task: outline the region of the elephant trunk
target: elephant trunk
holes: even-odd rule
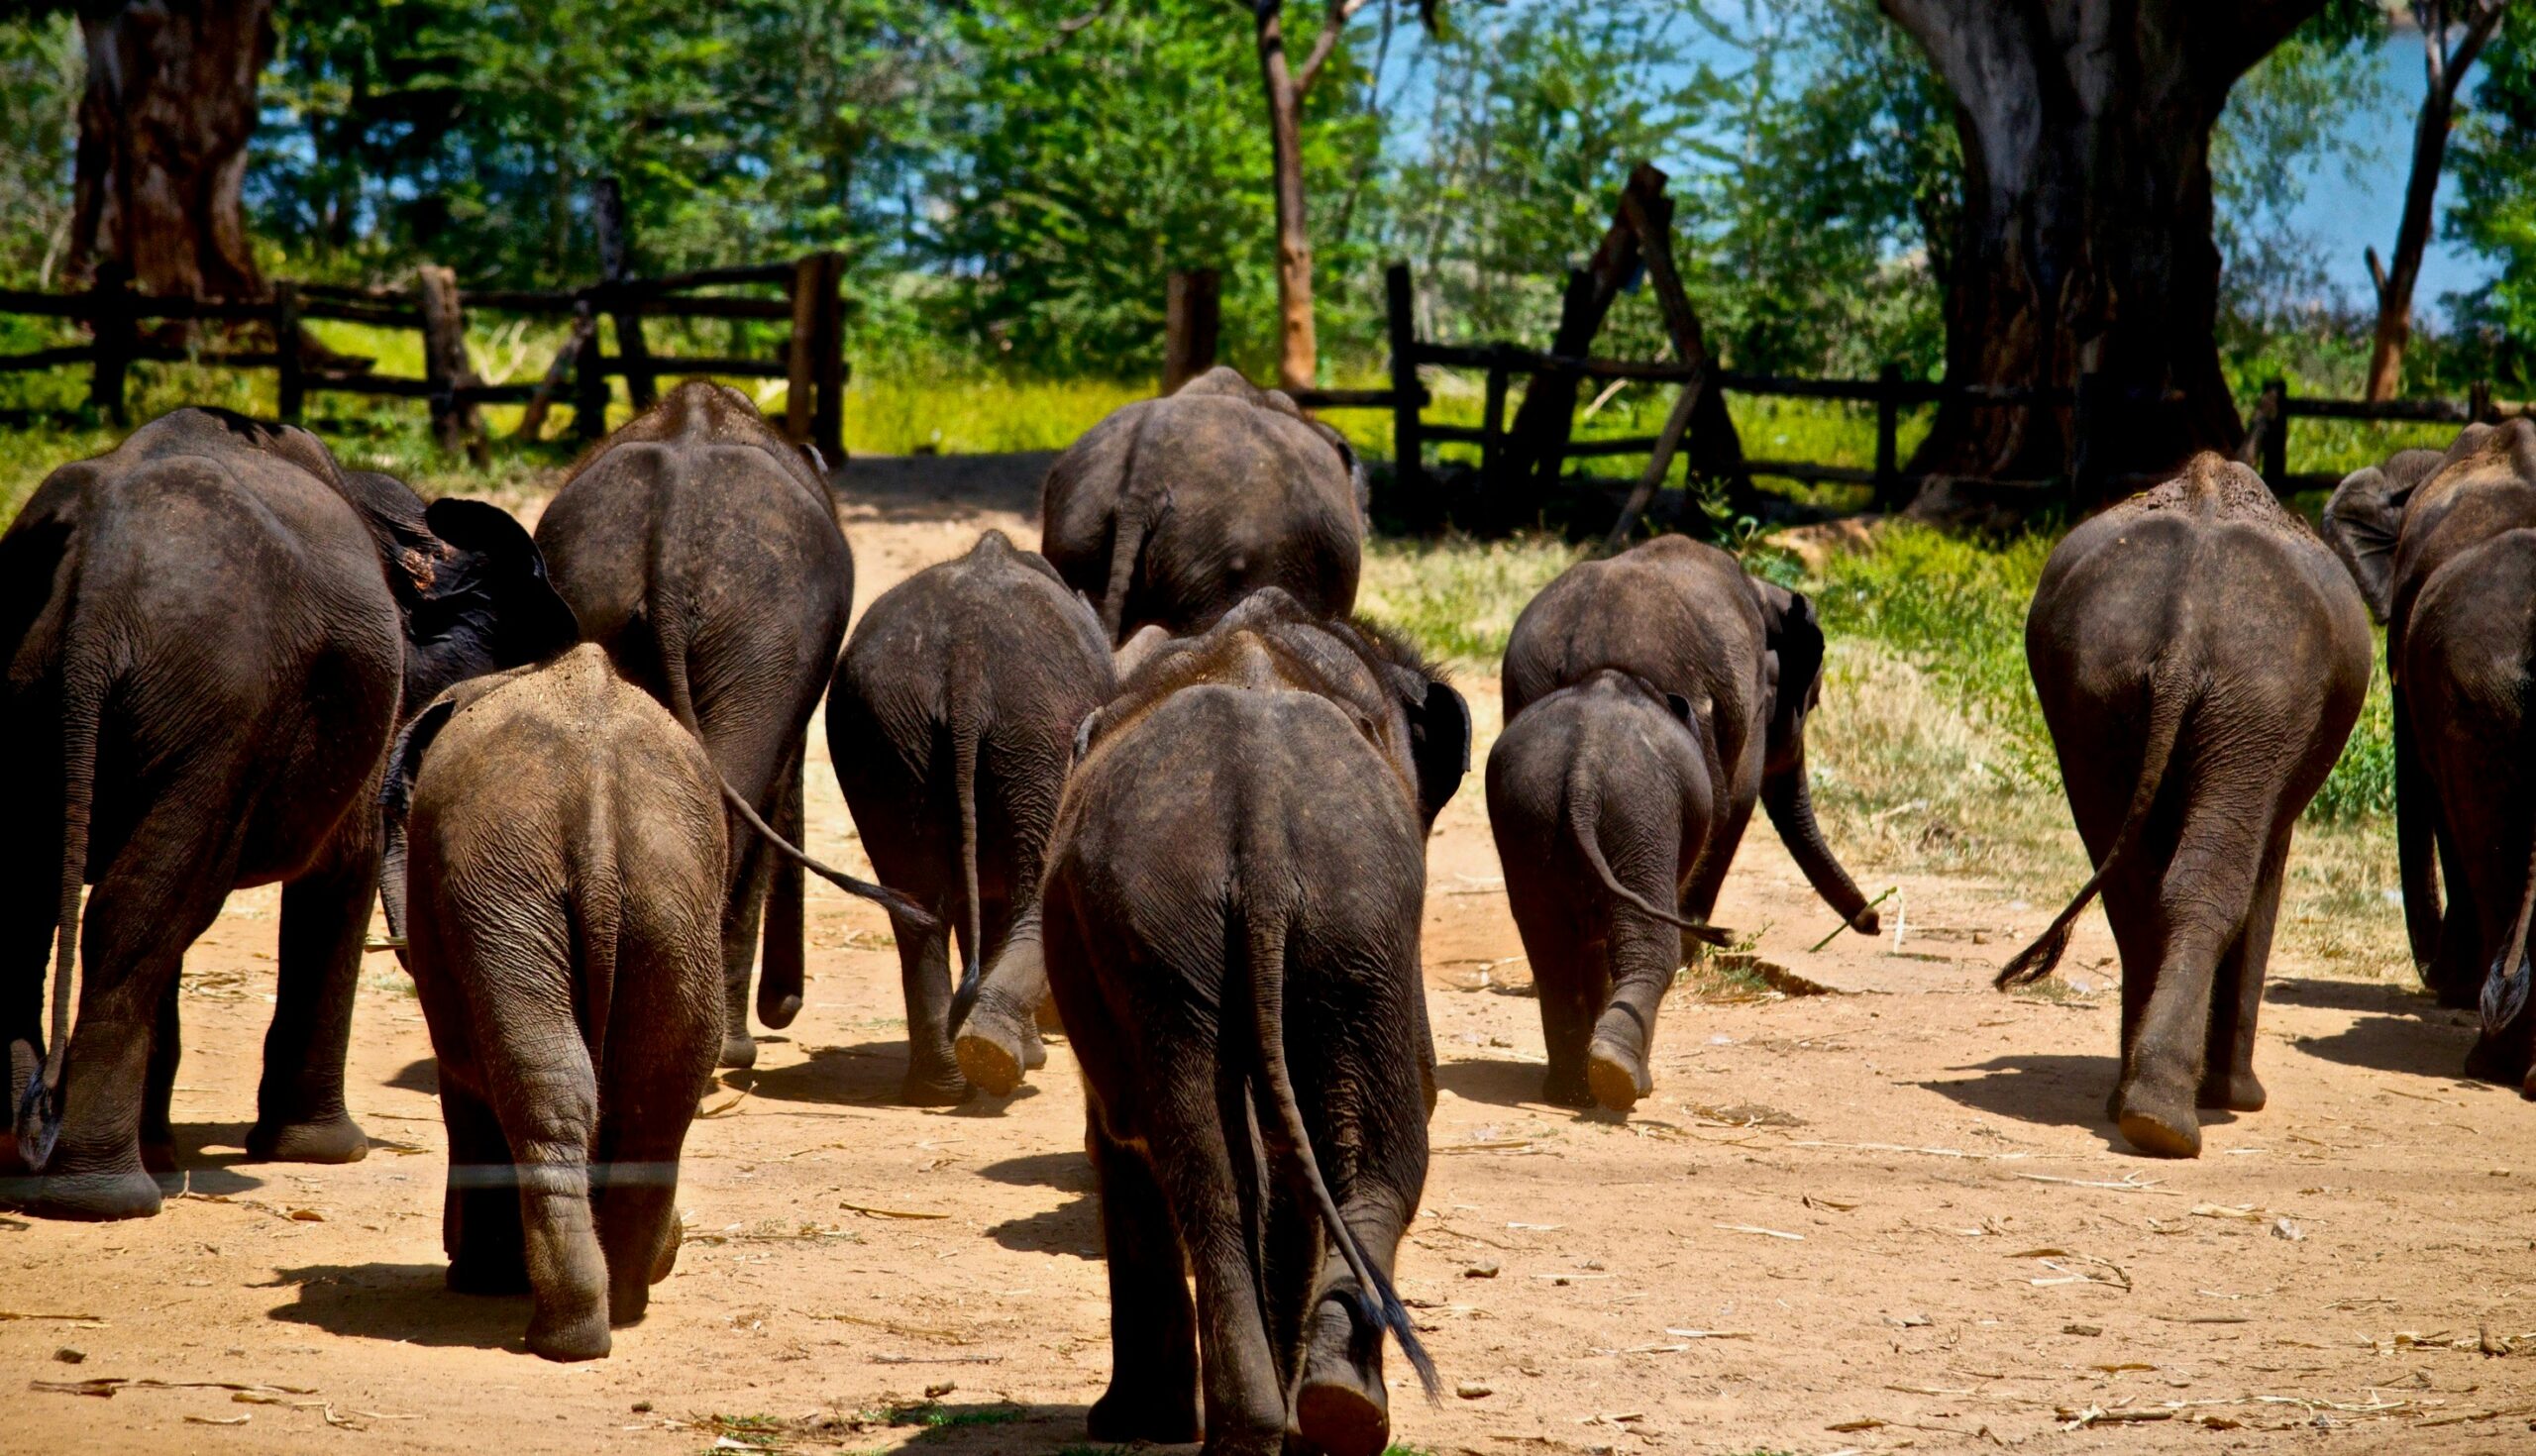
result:
[[[2409,946],[2418,970],[2427,979],[2438,959],[2442,935],[2442,907],[2436,854],[2439,809],[2436,792],[2423,766],[2406,711],[2405,695],[2400,685],[2390,686],[2399,876]]]
[[[1790,766],[1764,777],[1761,798],[1770,821],[1812,886],[1850,928],[1866,934],[1875,934],[1880,925],[1867,900],[1826,843],[1814,812],[1803,755],[1799,752]]]

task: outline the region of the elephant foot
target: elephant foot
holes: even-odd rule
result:
[[[611,1289],[606,1311],[608,1325],[612,1328],[632,1326],[641,1322],[648,1312],[649,1283],[643,1280],[633,1280]]]
[[[993,1003],[981,1003],[962,1025],[952,1049],[963,1080],[997,1096],[1010,1095],[1023,1082],[1025,1071],[1045,1063],[1045,1050],[1027,1019],[1010,1016]],[[1038,1046],[1037,1061],[1031,1061],[1032,1047]]]
[[[81,1221],[108,1221],[155,1216],[160,1211],[163,1195],[158,1180],[139,1167],[107,1172],[51,1174],[25,1182],[33,1187],[22,1207],[37,1216]]]
[[[1651,1080],[1642,1059],[1626,1046],[1612,1039],[1597,1037],[1590,1046],[1587,1061],[1586,1079],[1594,1101],[1606,1109],[1622,1112],[1630,1111],[1638,1099],[1652,1092]]]
[[[2118,1093],[2114,1119],[2124,1139],[2141,1152],[2160,1157],[2194,1158],[2200,1155],[2202,1139],[2196,1110],[2185,1097],[2163,1097],[2133,1087]]]
[[[804,1002],[800,994],[783,994],[770,999],[761,996],[757,1008],[759,1020],[772,1029],[781,1030],[790,1026],[797,1016]]]
[[[1379,1456],[1389,1445],[1388,1404],[1380,1367],[1380,1342],[1361,1339],[1347,1310],[1334,1301],[1324,1301],[1320,1310],[1295,1406],[1296,1450],[1320,1456]]]
[[[603,1304],[551,1318],[542,1308],[533,1315],[525,1337],[529,1351],[551,1361],[574,1362],[602,1358],[610,1353],[612,1341],[608,1313]]]
[[[656,1284],[663,1282],[674,1272],[683,1240],[682,1227],[673,1217],[667,1223],[660,1245],[649,1274],[649,1283]]]
[[[757,1060],[758,1048],[755,1038],[745,1030],[726,1034],[721,1046],[716,1065],[722,1070],[744,1070],[752,1068]]]
[[[1110,1387],[1089,1409],[1086,1432],[1093,1441],[1119,1444],[1142,1442],[1160,1445],[1183,1444],[1200,1440],[1202,1427],[1194,1379],[1188,1389],[1174,1394],[1135,1386],[1114,1378]]]
[[[363,1129],[347,1114],[339,1112],[328,1117],[276,1124],[259,1122],[250,1132],[245,1142],[249,1160],[332,1164],[346,1164],[365,1160],[369,1149]]]
[[[2261,1081],[2250,1070],[2206,1079],[2196,1098],[2198,1107],[2249,1113],[2263,1110],[2268,1101],[2268,1092]]]
[[[1553,1066],[1544,1078],[1542,1085],[1541,1099],[1551,1105],[1581,1109],[1595,1105],[1595,1096],[1586,1074],[1579,1068]]]
[[[954,1106],[965,1102],[975,1090],[957,1069],[944,1072],[924,1072],[911,1069],[901,1081],[898,1097],[901,1104],[912,1106]]]
[[[155,1176],[173,1176],[178,1172],[172,1139],[166,1140],[144,1139],[139,1146],[143,1170]]]

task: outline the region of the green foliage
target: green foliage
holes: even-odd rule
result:
[[[1541,587],[1583,557],[1580,550],[1544,533],[1481,543],[1458,537],[1433,542],[1377,538],[1368,542],[1359,590],[1359,609],[1367,616],[1405,632],[1428,656],[1465,671],[1495,673],[1516,618]]]
[[[0,25],[0,276],[39,282],[50,279],[68,235],[70,162],[76,139],[75,113],[84,74],[76,25],[68,14]],[[0,352],[35,346],[0,326]]]
[[[2498,266],[2489,284],[2452,303],[2461,319],[2481,320],[2494,350],[2494,372],[2523,388],[2536,378],[2528,351],[2536,345],[2536,10],[2517,5],[2508,12],[2483,55],[2470,109],[2466,108],[2449,143],[2449,163],[2454,186],[2445,219],[2446,234]]]

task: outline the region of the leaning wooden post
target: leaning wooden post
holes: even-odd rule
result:
[[[811,341],[816,327],[816,300],[820,270],[820,255],[812,254],[795,260],[790,288],[792,317],[788,349],[787,401],[783,433],[795,444],[809,444],[814,407],[815,365]]]
[[[2470,384],[2468,411],[2468,423],[2489,423],[2493,420],[2491,380],[2478,378]]]
[[[1877,413],[1873,494],[1874,509],[1890,514],[1903,506],[1898,450],[1898,422],[1903,372],[1898,364],[1887,363],[1879,371],[1876,404]]]
[[[1216,363],[1219,339],[1219,273],[1215,268],[1173,270],[1167,278],[1165,355],[1160,393],[1170,395],[1191,379],[1211,369]]]
[[[1647,282],[1655,294],[1678,360],[1686,366],[1703,371],[1711,386],[1699,392],[1690,426],[1690,469],[1697,474],[1725,482],[1731,504],[1739,511],[1755,511],[1761,501],[1749,474],[1723,385],[1705,345],[1703,328],[1674,265],[1670,225],[1675,205],[1664,193],[1666,173],[1644,161],[1634,169],[1617,208],[1616,227],[1626,227],[1636,236]]]
[[[816,394],[809,439],[830,470],[842,468],[846,458],[842,440],[846,375],[844,357],[842,287],[844,259],[839,252],[820,253],[818,278],[813,311],[812,348]]]
[[[575,435],[585,441],[595,441],[607,434],[605,416],[609,393],[596,324],[596,306],[586,293],[576,302],[577,327],[574,335],[579,342],[575,352]],[[579,325],[587,322],[585,331]]]
[[[594,215],[601,265],[601,290],[615,325],[619,363],[627,381],[630,403],[638,414],[651,408],[657,397],[656,377],[640,321],[640,304],[630,284],[633,278],[632,245],[621,185],[616,177],[602,177],[596,185]]]
[[[1395,261],[1385,268],[1385,282],[1395,436],[1393,484],[1401,513],[1422,527],[1432,523],[1424,520],[1427,488],[1423,468],[1422,410],[1426,399],[1419,375],[1413,281],[1407,261]]]
[[[139,339],[134,315],[130,267],[120,260],[109,260],[99,266],[89,295],[92,311],[90,316],[94,354],[89,405],[102,411],[119,426],[128,422],[125,394],[127,370]]]
[[[305,378],[299,289],[295,282],[279,281],[274,284],[274,342],[277,378],[276,417],[285,424],[300,424],[304,414]]]
[[[2264,385],[2261,408],[2268,424],[2262,441],[2260,472],[2275,492],[2279,493],[2286,485],[2286,447],[2289,421],[2288,406],[2288,387],[2284,379],[2272,378]]]
[[[1504,446],[1504,422],[1510,375],[1507,362],[1501,358],[1492,364],[1486,375],[1484,414],[1482,423],[1481,475],[1483,481],[1495,481]]]
[[[466,355],[463,305],[453,268],[428,264],[418,268],[418,297],[423,332],[425,376],[430,389],[429,404],[435,437],[441,448],[455,452],[465,449],[481,428],[474,405],[460,403],[458,390],[473,378]]]

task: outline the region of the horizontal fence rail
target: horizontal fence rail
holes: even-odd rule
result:
[[[570,290],[459,289],[444,269],[423,268],[416,288],[279,281],[261,299],[221,300],[158,297],[131,289],[127,275],[109,267],[89,289],[69,293],[0,288],[0,314],[63,319],[87,326],[91,341],[0,356],[0,373],[86,366],[91,370],[88,404],[120,422],[127,418],[127,370],[136,363],[186,363],[214,368],[276,370],[279,418],[298,424],[309,395],[322,392],[425,400],[445,441],[481,440],[473,411],[487,404],[525,404],[524,434],[536,434],[551,402],[573,405],[576,432],[589,439],[602,433],[608,378],[625,378],[637,408],[649,408],[661,375],[703,374],[789,380],[786,434],[841,461],[843,392],[850,373],[842,355],[842,264],[838,255],[822,252],[790,262],[706,268],[653,276],[616,276]],[[571,336],[542,380],[490,383],[476,378],[467,364],[464,336],[468,311],[575,320]],[[653,355],[643,346],[641,318],[786,322],[791,336],[771,358]],[[422,332],[427,373],[417,378],[334,364],[304,330],[319,320]],[[270,332],[270,348],[223,348],[173,344],[146,337],[145,324],[260,325]],[[694,289],[751,285],[781,287],[782,298],[697,294]],[[616,320],[619,350],[600,352],[595,321],[604,314]]]

